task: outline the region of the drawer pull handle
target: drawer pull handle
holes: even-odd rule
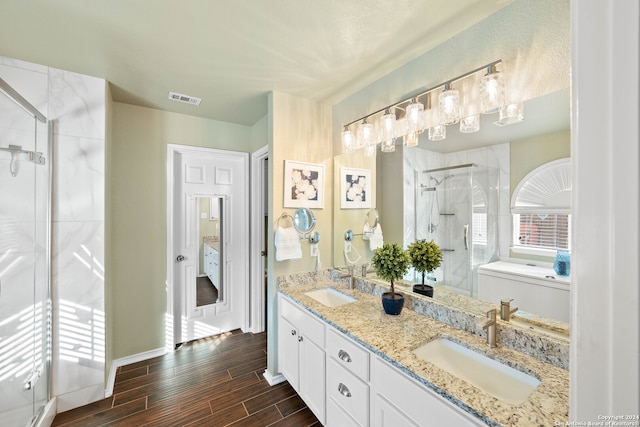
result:
[[[352,396],[350,391],[347,386],[342,383],[340,383],[338,387],[338,391],[344,396],[346,397],[350,397]]]
[[[345,351],[344,350],[340,350],[338,354],[339,359],[348,363],[352,361],[349,354]]]

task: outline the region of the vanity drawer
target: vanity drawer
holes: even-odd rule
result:
[[[330,358],[327,363],[327,379],[326,384],[328,400],[336,404],[346,412],[361,426],[369,426],[369,385],[340,365],[336,359]]]
[[[326,348],[327,354],[339,364],[363,380],[368,382],[369,378],[369,352],[350,339],[346,337],[341,333],[333,329],[329,329],[327,336],[327,344]]]

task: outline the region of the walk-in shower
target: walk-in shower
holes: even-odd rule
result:
[[[416,219],[416,239],[434,240],[440,247],[443,255],[442,265],[431,275],[438,281],[460,293],[471,296],[477,296],[477,279],[476,270],[478,266],[499,259],[498,236],[498,216],[499,202],[498,198],[499,170],[492,168],[480,166],[474,163],[465,164],[425,170],[417,176]]]
[[[51,309],[50,304],[50,200],[49,129],[47,119],[6,82],[0,78],[0,425],[7,427],[31,425],[36,423],[41,412],[49,399],[49,382]]]

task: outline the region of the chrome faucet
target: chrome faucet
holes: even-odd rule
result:
[[[344,275],[344,274],[340,276],[340,279],[345,278],[349,278],[349,289],[352,290],[354,289],[355,275],[354,270],[355,272],[355,265],[349,265],[348,268],[348,274]]]
[[[507,299],[505,300],[501,300],[501,306],[500,315],[501,319],[505,321],[509,321],[511,317],[511,315],[518,311],[518,307],[516,307],[512,309],[510,307],[510,303],[513,299]]]
[[[496,329],[497,323],[496,319],[497,315],[497,311],[495,308],[490,310],[486,312],[487,319],[478,325],[483,328],[482,329],[486,330],[487,336],[487,343],[491,348],[497,347],[496,340]]]

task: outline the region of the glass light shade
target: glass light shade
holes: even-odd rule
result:
[[[505,97],[504,86],[501,73],[494,70],[492,72],[483,76],[480,87],[481,103],[481,112],[485,114],[498,112],[499,108],[505,104]]]
[[[375,144],[374,137],[374,130],[373,125],[364,121],[360,126],[358,130],[358,143],[357,141],[359,147],[366,147],[372,143]]]
[[[380,139],[383,143],[391,139],[393,144],[395,137],[395,125],[396,119],[395,114],[387,113],[380,117],[379,122]]]
[[[446,138],[446,126],[444,125],[437,125],[430,128],[429,127],[428,136],[429,140],[433,141],[437,141],[442,140]]]
[[[413,132],[406,134],[404,137],[404,144],[409,147],[414,147],[418,145],[419,136],[419,132]]]
[[[406,109],[407,129],[408,133],[418,132],[423,130],[422,123],[422,113],[424,109],[424,105],[419,102],[413,102],[408,105]]]
[[[480,114],[476,114],[460,119],[460,133],[471,133],[476,132],[480,130]]]
[[[390,139],[386,140],[383,140],[381,144],[381,151],[384,152],[394,152],[395,150],[395,139]]]
[[[355,142],[353,132],[347,128],[345,128],[345,129],[342,133],[342,143],[343,153],[349,153],[355,150]]]
[[[499,120],[493,123],[497,124],[495,125],[503,126],[512,124],[520,122],[523,120],[523,102],[517,102],[506,105],[500,108],[499,113]]]
[[[364,148],[364,156],[367,157],[375,157],[376,155],[377,150],[377,146],[376,142],[372,140],[372,141],[365,145]]]
[[[460,119],[460,99],[459,91],[454,89],[448,89],[439,94],[439,107],[441,124],[446,125],[457,123]]]

